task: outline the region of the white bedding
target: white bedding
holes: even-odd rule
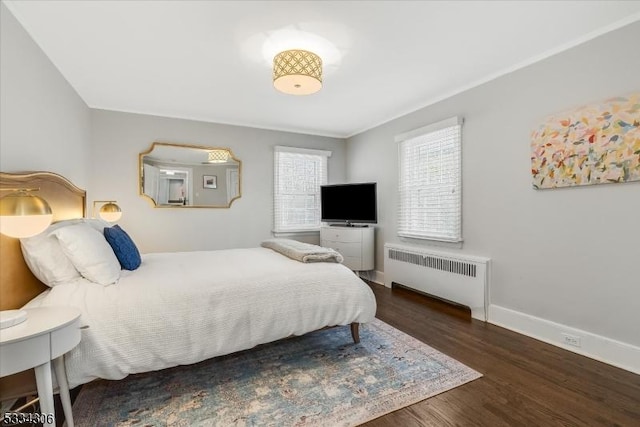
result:
[[[119,283],[105,287],[80,278],[70,283],[58,285],[30,302],[26,307],[65,305],[76,307],[82,311],[81,324],[90,326],[83,330],[81,343],[65,357],[70,386],[74,387],[97,378],[121,379],[129,374],[162,369],[178,365],[195,363],[213,357],[245,349],[293,335],[299,335],[328,326],[371,322],[377,306],[371,289],[346,267],[335,263],[303,263],[290,259],[267,248],[252,248],[216,251],[145,254],[140,269],[131,272],[123,271]]]

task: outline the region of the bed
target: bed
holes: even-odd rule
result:
[[[300,335],[327,327],[351,325],[354,341],[358,341],[358,324],[373,321],[376,305],[372,290],[346,267],[337,263],[301,263],[265,247],[211,251],[144,254],[139,268],[134,271],[122,270],[117,283],[106,286],[79,277],[49,288],[36,279],[26,265],[17,240],[0,236],[2,246],[0,303],[2,309],[66,305],[81,309],[82,342],[64,357],[70,386],[74,387],[97,378],[118,380],[131,374],[193,363],[296,335]],[[54,221],[84,217],[85,193],[61,176],[49,173],[0,174],[0,187],[40,187],[39,195],[48,201],[54,213]]]

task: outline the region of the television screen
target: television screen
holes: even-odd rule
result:
[[[326,222],[367,223],[377,223],[376,183],[358,183],[356,184],[349,184],[329,185],[321,186],[321,221]]]

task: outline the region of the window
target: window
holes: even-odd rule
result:
[[[327,159],[331,156],[331,152],[327,151],[289,147],[275,146],[274,163],[274,232],[286,232],[317,231],[320,227],[320,186],[327,183]]]
[[[398,235],[404,237],[454,242],[462,241],[461,228],[461,136],[462,118],[455,117],[450,119],[397,136],[396,140],[399,144],[399,212]]]

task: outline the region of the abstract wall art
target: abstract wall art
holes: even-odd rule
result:
[[[638,92],[556,114],[549,117],[532,133],[531,146],[531,164],[534,188],[539,189],[621,182],[640,181],[640,92]]]

